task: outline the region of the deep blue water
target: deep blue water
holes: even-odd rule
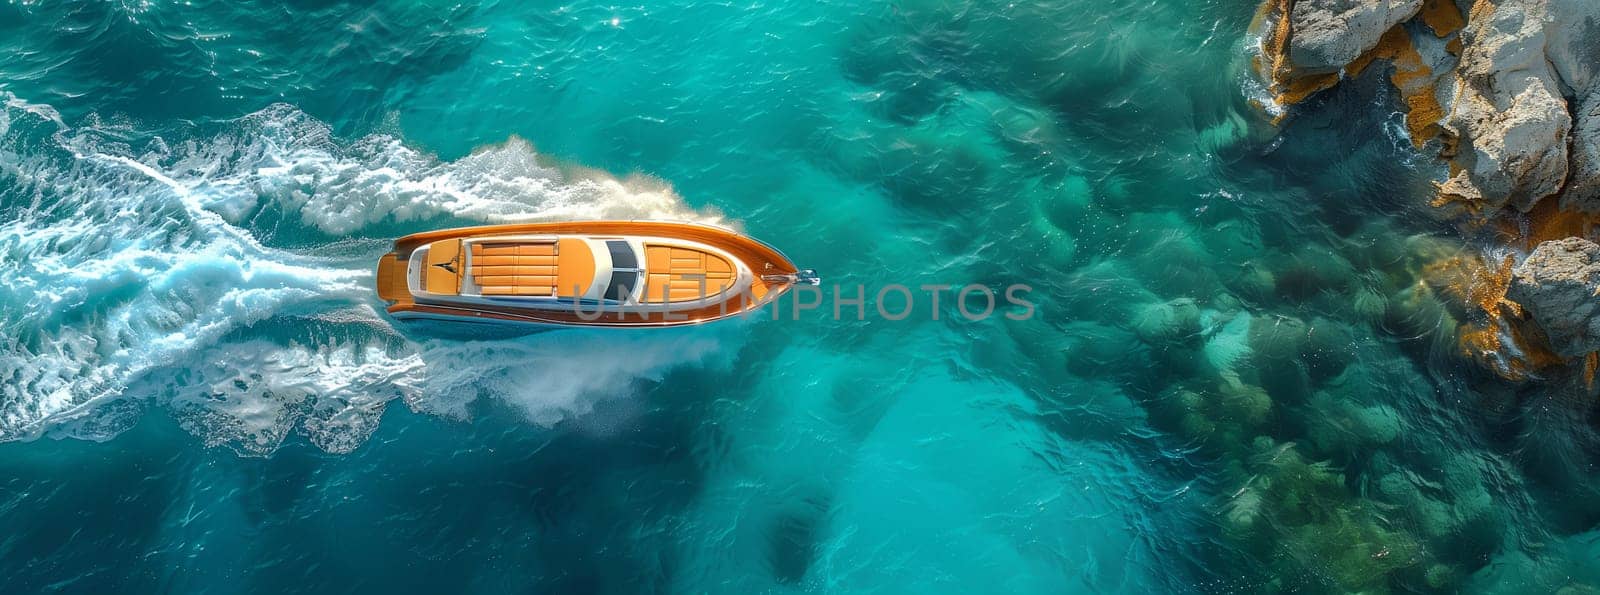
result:
[[[1168,1],[663,2],[648,6],[537,2],[6,2],[0,13],[0,589],[10,592],[1281,592],[1550,590],[1599,585],[1594,432],[1561,395],[1497,383],[1458,352],[1453,306],[1424,277],[1428,265],[1473,250],[1423,208],[1440,166],[1412,152],[1390,95],[1376,79],[1349,81],[1279,128],[1249,102],[1250,0]],[[1030,284],[1037,309],[1029,320],[963,320],[947,293],[937,312],[924,294],[907,320],[833,318],[826,311],[641,334],[562,331],[517,338],[460,339],[395,327],[371,289],[373,262],[399,234],[479,222],[648,217],[734,224],[844,287]]]

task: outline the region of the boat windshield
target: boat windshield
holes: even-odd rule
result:
[[[628,241],[621,240],[607,240],[606,244],[612,261],[612,273],[603,297],[607,299],[620,301],[632,296],[634,290],[639,284],[638,257]]]
[[[611,240],[606,242],[611,257],[613,269],[634,269],[638,268],[638,259],[636,254],[627,241],[615,240]]]
[[[605,299],[621,301],[632,295],[632,290],[638,286],[638,272],[629,270],[612,271],[610,280],[604,294]]]

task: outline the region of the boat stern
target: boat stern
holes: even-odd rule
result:
[[[412,297],[408,286],[407,275],[407,263],[399,259],[399,252],[392,252],[385,255],[379,260],[376,278],[376,282],[379,298],[392,305],[412,302]]]

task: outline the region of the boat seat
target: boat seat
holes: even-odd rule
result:
[[[735,269],[727,259],[715,254],[695,249],[667,245],[647,244],[645,250],[647,272],[645,298],[649,302],[660,303],[696,300],[721,293],[725,287],[732,285],[735,278]],[[704,296],[702,296],[702,277],[704,281]]]
[[[553,296],[556,290],[558,245],[556,241],[518,241],[514,242],[479,242],[471,244],[471,275],[481,294],[488,296]]]
[[[482,296],[564,297],[575,297],[585,292],[594,281],[596,269],[593,253],[586,242],[578,238],[562,238],[558,240],[529,241],[485,242],[472,243],[471,252],[471,275]]]

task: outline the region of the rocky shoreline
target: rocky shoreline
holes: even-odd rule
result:
[[[1589,0],[1265,0],[1253,26],[1261,41],[1254,65],[1272,97],[1265,107],[1279,120],[1294,115],[1295,105],[1375,66],[1386,68],[1404,106],[1405,127],[1416,150],[1436,156],[1449,166],[1432,204],[1470,236],[1483,238],[1485,250],[1476,263],[1436,268],[1449,273],[1429,281],[1449,288],[1467,314],[1458,333],[1464,353],[1511,381],[1575,379],[1585,393],[1594,393],[1600,338],[1600,246],[1595,243],[1600,224],[1600,3]]]

